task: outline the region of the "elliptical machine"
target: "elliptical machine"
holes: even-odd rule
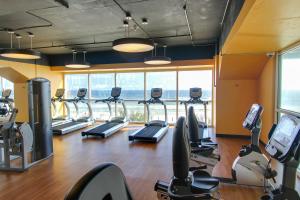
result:
[[[269,135],[270,138],[267,144],[265,150],[269,153],[271,157],[283,164],[283,172],[281,184],[278,188],[274,189],[267,194],[261,197],[261,200],[299,200],[300,198],[298,193],[295,189],[296,182],[297,176],[297,170],[299,166],[300,160],[300,119],[293,116],[285,115],[280,118],[279,123],[272,128]],[[273,180],[277,173],[275,170],[270,169],[267,174],[269,179],[272,178]]]

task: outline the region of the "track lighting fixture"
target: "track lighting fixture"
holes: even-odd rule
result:
[[[77,62],[76,58],[77,54],[77,51],[73,50],[72,49],[73,53],[72,53],[73,55],[73,59],[72,63],[64,65],[66,66],[64,67],[77,69],[86,68],[90,68],[90,64],[87,62],[86,61],[86,55],[87,51],[83,51],[83,62],[81,63],[82,62]]]
[[[170,64],[171,62],[171,58],[166,56],[166,48],[167,46],[165,45],[163,46],[164,50],[164,55],[162,56],[157,56],[157,43],[153,44],[155,45],[154,50],[154,55],[153,55],[150,57],[145,58],[144,61],[145,64],[154,65],[161,65]]]
[[[0,51],[0,55],[3,57],[17,59],[40,59],[41,57],[41,56],[40,52],[38,52],[32,49],[32,40],[34,36],[32,33],[29,33],[30,43],[31,44],[30,49],[21,49],[21,40],[22,36],[13,32],[15,31],[8,31],[8,32],[10,35],[10,48]],[[15,34],[17,39],[18,41],[18,48],[13,48],[13,35]]]

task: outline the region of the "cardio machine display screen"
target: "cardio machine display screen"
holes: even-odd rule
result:
[[[198,98],[202,96],[202,89],[200,88],[190,88],[190,97],[193,98]]]
[[[290,143],[293,141],[295,133],[295,131],[298,132],[299,127],[296,125],[300,125],[298,123],[291,118],[287,116],[283,116],[280,121],[273,133],[272,138],[273,139],[278,142],[278,143],[284,147],[287,147],[291,145]]]
[[[263,109],[262,108],[261,106],[257,104],[253,104],[249,111],[248,112],[248,113],[243,123],[243,127],[244,127],[250,130],[251,129],[254,127],[261,114]]]
[[[65,90],[65,89],[60,88],[62,89],[57,89],[56,92],[55,96],[58,97],[63,97]]]
[[[160,98],[162,95],[162,89],[160,88],[152,88],[151,93],[151,97],[154,98]]]
[[[86,96],[87,90],[86,88],[81,88],[78,90],[77,97],[82,98]]]
[[[114,87],[113,89],[112,87],[111,96],[114,97],[119,97],[121,94],[121,88],[119,87]]]

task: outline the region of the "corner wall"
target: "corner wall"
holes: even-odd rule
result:
[[[49,66],[36,65],[28,63],[24,63],[2,60],[0,60],[0,75],[9,80],[14,82],[15,103],[15,107],[18,108],[19,112],[17,116],[17,121],[28,121],[29,117],[28,116],[28,104],[27,97],[28,99],[27,84],[27,80],[37,77],[42,77],[48,79],[51,83],[51,95],[55,95],[54,94],[57,88],[63,87],[63,74],[60,72],[52,72]]]
[[[264,68],[258,80],[258,102],[264,107],[264,111],[262,115],[262,127],[261,140],[265,143],[267,143],[268,139],[268,134],[274,122],[275,114],[275,93],[276,85],[275,87],[276,81],[276,58],[274,55],[273,57],[269,59]]]
[[[245,116],[251,105],[257,101],[257,80],[219,80],[217,85],[216,100],[216,134],[239,135],[249,135],[249,132],[242,127],[242,124]]]

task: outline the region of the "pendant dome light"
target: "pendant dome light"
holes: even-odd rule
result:
[[[166,48],[167,46],[165,45],[163,46],[164,50],[164,55],[162,56],[157,56],[157,43],[155,43],[154,46],[155,46],[154,51],[154,55],[150,56],[152,57],[147,57],[144,59],[144,63],[150,65],[161,65],[170,64],[171,62],[171,58],[166,56]]]
[[[125,28],[125,32],[126,37],[124,38],[118,39],[113,41],[113,46],[112,48],[117,51],[121,52],[134,53],[138,53],[145,52],[153,50],[154,46],[153,41],[149,40],[150,39],[141,38],[129,37],[129,28],[130,30],[129,21],[127,21],[131,19],[131,15],[127,14],[126,15],[126,20],[123,21],[123,25]],[[130,18],[128,17],[129,15],[130,17]]]
[[[83,62],[81,63],[76,61],[76,59],[77,51],[73,50],[73,62],[69,64],[67,64],[64,66],[68,68],[79,69],[86,68],[90,68],[90,64],[87,62],[86,61],[86,53],[88,52],[84,51],[83,52]]]
[[[20,42],[20,41],[22,37],[18,34],[16,34],[16,37],[18,41],[19,46],[16,50],[16,48],[13,48],[13,36],[14,32],[12,31],[7,32],[10,34],[10,48],[8,49],[2,49],[4,50],[0,51],[0,55],[3,57],[17,59],[33,60],[42,58],[40,52],[36,51],[32,49],[32,41],[34,36],[32,33],[28,32],[31,44],[30,49],[21,49]]]

